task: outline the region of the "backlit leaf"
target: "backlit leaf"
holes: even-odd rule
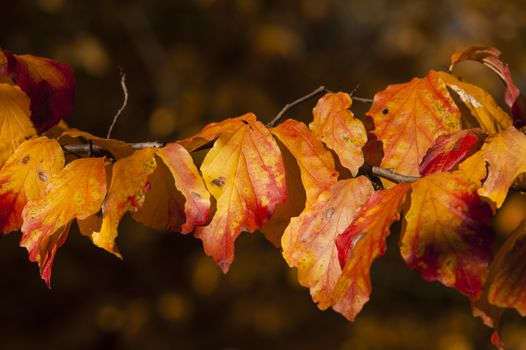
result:
[[[463,164],[466,168],[488,164],[488,174],[483,185],[478,191],[479,195],[489,198],[495,203],[497,208],[501,207],[506,197],[509,188],[512,184],[519,174],[526,172],[526,136],[512,126],[487,138],[481,150],[466,160]]]
[[[361,208],[348,228],[335,239],[338,250],[339,261],[343,271],[336,285],[332,299],[333,308],[350,320],[354,320],[357,315],[368,300],[372,289],[370,277],[370,272],[373,261],[386,252],[386,239],[389,234],[389,228],[393,222],[400,218],[399,211],[410,185],[406,184],[400,184],[388,189],[374,192],[365,205]]]
[[[415,176],[419,175],[419,165],[428,150],[439,136],[457,131],[461,129],[460,112],[451,97],[444,83],[436,72],[430,71],[427,76],[421,79],[416,77],[408,83],[391,85],[385,90],[376,94],[372,106],[368,113],[373,118],[376,128],[375,133],[384,146],[384,157],[381,163],[382,167],[389,168],[400,174]]]
[[[4,164],[7,159],[22,142],[36,135],[36,132],[30,120],[29,99],[25,93],[18,87],[7,83],[0,83],[0,165]]]
[[[60,120],[68,117],[72,114],[76,88],[74,76],[70,66],[50,59],[28,55],[15,55],[5,50],[1,50],[7,60],[7,73],[14,83],[20,87],[29,97],[31,102],[31,120],[39,132],[43,132],[59,122]]]
[[[479,124],[481,128],[490,133],[495,133],[512,125],[513,122],[511,117],[499,107],[491,95],[480,87],[460,81],[450,74],[443,72],[439,72],[437,73],[447,86],[455,92],[461,100],[469,109]]]
[[[335,241],[336,237],[343,232],[352,222],[361,206],[365,204],[374,191],[372,185],[366,177],[361,177],[339,181],[330,189],[321,193],[313,204],[302,212],[300,216],[292,218],[282,238],[283,255],[289,266],[298,268],[298,276],[300,284],[310,289],[311,296],[320,309],[325,309],[332,305],[332,294],[342,271],[338,259],[338,253]]]
[[[435,173],[420,179],[412,184],[411,203],[405,217],[400,245],[402,256],[410,268],[417,268],[425,279],[430,281],[439,280],[442,284],[455,288],[472,299],[477,299],[480,295],[487,274],[494,236],[491,225],[492,211],[489,205],[481,200],[476,192],[480,185],[480,180],[468,181],[462,170],[451,173]]]
[[[350,95],[342,92],[327,94],[320,99],[313,110],[314,121],[308,125],[315,136],[322,140],[325,144],[337,154],[340,160],[341,164],[350,170],[352,175],[356,176],[358,169],[364,164],[364,156],[362,150],[367,141],[366,131],[361,121],[355,118],[350,109],[352,102]]]
[[[6,162],[0,171],[0,232],[3,234],[20,229],[22,225],[22,211],[28,201],[36,201],[43,197],[45,193],[45,189],[49,179],[51,179],[61,171],[64,166],[64,157],[60,146],[56,140],[42,137],[30,140],[23,143],[16,149],[14,153]]]
[[[186,233],[193,231],[196,225],[203,225],[207,223],[210,209],[210,196],[200,175],[188,151],[178,143],[170,143],[164,147],[154,150],[155,154],[161,159],[157,161],[157,170],[150,176],[149,181],[151,187],[142,206],[132,217],[138,221],[155,228]]]
[[[28,249],[30,260],[38,263],[41,275],[49,287],[50,281],[51,269],[56,250],[65,240],[71,220],[85,218],[99,211],[106,193],[105,158],[85,158],[76,160],[66,165],[61,172],[49,180],[46,188],[44,197],[38,200],[28,202],[22,213],[23,221],[22,230],[23,234],[20,245]]]
[[[429,149],[420,165],[420,174],[427,175],[436,172],[453,170],[464,160],[479,150],[486,136],[484,132],[480,129],[468,129],[459,131],[451,134],[440,136],[435,142],[433,146]]]
[[[121,158],[113,164],[111,183],[103,207],[103,216],[101,230],[92,234],[92,240],[94,244],[117,256],[123,258],[116,247],[115,240],[118,234],[117,230],[119,222],[124,214],[129,211],[137,211],[142,205],[146,193],[149,189],[150,185],[147,178],[154,172],[156,165],[153,149],[149,148],[145,148],[137,151],[127,158]]]
[[[337,181],[338,173],[335,169],[334,160],[330,152],[325,149],[320,141],[314,137],[304,123],[289,119],[272,129],[272,134],[278,138],[292,154],[296,160],[299,166],[301,174],[301,180],[306,192],[306,207],[310,206],[313,202],[317,201],[319,194],[331,188]]]
[[[500,307],[516,309],[523,317],[526,316],[526,221],[523,221],[519,227],[508,237],[506,241],[499,250],[491,266],[492,277],[488,280],[489,288],[489,293],[488,298],[489,302]]]
[[[266,222],[278,204],[284,202],[286,198],[286,187],[284,167],[279,149],[269,130],[261,123],[257,121],[253,114],[247,114],[242,117],[225,121],[224,126],[216,125],[218,138],[206,156],[201,166],[201,171],[207,188],[217,201],[217,210],[208,226],[196,228],[195,236],[202,240],[206,254],[213,257],[226,274],[234,258],[234,241],[242,231],[252,232]]]

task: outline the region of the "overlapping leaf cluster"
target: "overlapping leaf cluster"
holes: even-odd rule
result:
[[[135,148],[121,141],[101,138],[56,123],[71,114],[75,87],[70,67],[44,58],[0,52],[0,232],[23,231],[20,245],[28,249],[30,260],[38,263],[43,280],[49,285],[55,251],[66,241],[73,220],[94,244],[121,258],[115,242],[120,220],[129,211],[135,220],[153,228],[191,234],[202,240],[205,252],[227,273],[234,259],[234,241],[244,231],[261,231],[279,248],[289,266],[297,268],[300,283],[309,288],[313,299],[322,310],[331,307],[353,321],[371,294],[370,268],[375,259],[385,253],[390,224],[402,218],[400,254],[410,268],[419,270],[423,278],[454,288],[472,300],[474,313],[496,329],[492,342],[502,347],[497,328],[503,308],[513,308],[526,316],[526,222],[494,253],[495,234],[491,225],[492,216],[502,204],[513,182],[524,187],[522,175],[526,170],[525,102],[495,48],[473,48],[453,55],[450,71],[460,60],[478,60],[496,72],[506,84],[505,100],[509,113],[500,108],[491,95],[479,87],[455,78],[451,72],[430,71],[425,77],[393,85],[376,94],[368,115],[358,118],[351,112],[352,96],[342,92],[325,94],[316,104],[310,125],[289,119],[274,127],[266,127],[251,113],[208,125],[195,136],[156,148]],[[88,144],[90,153],[82,155],[64,151],[65,145]],[[198,170],[191,152],[209,148]],[[106,156],[93,157],[92,144],[106,151]],[[382,175],[383,189],[377,189],[376,175]]]

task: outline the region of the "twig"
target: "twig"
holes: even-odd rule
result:
[[[108,153],[108,150],[102,146],[91,143],[84,144],[74,144],[62,145],[63,151],[76,155],[84,154],[93,155],[103,155]],[[161,142],[153,141],[149,142],[127,143],[134,149],[153,148],[160,148],[165,146],[165,143]]]
[[[355,101],[365,103],[373,103],[374,100],[369,98],[364,98],[353,96],[352,95],[352,100]]]
[[[121,82],[121,87],[123,92],[124,98],[123,102],[121,106],[115,115],[107,133],[108,140],[111,136],[112,131],[121,113],[122,113],[126,106],[128,101],[128,90],[126,84],[126,75],[121,68],[120,72],[121,78],[120,84]]]
[[[410,176],[399,174],[391,170],[392,169],[383,168],[376,166],[372,166],[371,168],[371,172],[373,175],[381,177],[394,182],[397,183],[409,183],[414,182],[420,178],[418,177]]]
[[[289,110],[295,106],[302,103],[319,94],[324,92],[328,92],[325,86],[320,86],[315,90],[308,94],[290,103],[286,104],[274,119],[266,125],[270,128],[274,127]]]

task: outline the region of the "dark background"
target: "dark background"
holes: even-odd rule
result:
[[[434,1],[336,0],[265,1],[261,0],[109,1],[38,0],[1,2],[0,46],[18,54],[27,53],[61,60],[73,66],[78,83],[75,114],[67,123],[103,137],[122,100],[118,67],[126,73],[130,100],[114,131],[114,137],[128,141],[171,140],[190,135],[207,123],[252,111],[263,121],[270,121],[282,106],[323,84],[333,90],[351,91],[359,85],[356,95],[369,98],[390,83],[398,83],[448,66],[450,53],[474,45],[491,45],[501,49],[519,86],[526,87],[526,10],[524,1],[446,0]],[[373,297],[353,324],[331,311],[320,312],[312,302],[307,289],[300,287],[279,252],[259,234],[242,234],[236,244],[236,259],[229,274],[225,276],[202,251],[200,240],[178,234],[151,231],[127,219],[121,224],[118,243],[125,258],[123,262],[95,247],[73,228],[67,243],[58,251],[53,270],[52,290],[48,290],[38,276],[36,265],[28,262],[26,250],[18,247],[19,232],[5,236],[0,243],[0,349],[374,349],[439,349],[462,350],[489,348],[490,330],[471,317],[468,300],[452,290],[422,280],[417,272],[406,269],[397,250],[398,229],[394,227],[387,255],[373,265]],[[510,349],[526,349],[526,323],[511,311],[505,318],[503,334]],[[498,80],[476,64],[462,64],[458,73],[486,87],[502,102],[502,87]],[[526,213],[526,207],[517,196],[498,222],[502,239]],[[290,112],[295,119],[308,120],[312,101]],[[355,113],[361,113],[369,107],[357,103]]]

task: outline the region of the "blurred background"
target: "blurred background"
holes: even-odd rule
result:
[[[389,84],[402,82],[448,66],[450,53],[474,45],[490,45],[501,49],[519,87],[526,88],[526,9],[524,1],[448,0],[425,1],[351,0],[190,0],[114,1],[23,0],[3,2],[0,29],[0,46],[18,54],[28,53],[56,59],[72,65],[78,82],[75,114],[69,124],[103,137],[122,102],[119,68],[126,73],[130,100],[112,135],[125,141],[171,140],[191,135],[208,123],[252,111],[263,121],[270,121],[285,104],[324,84],[331,90],[350,91],[359,86],[356,96],[371,97]],[[336,349],[441,349],[458,350],[489,349],[490,330],[472,317],[467,299],[436,283],[425,283],[416,272],[406,269],[397,251],[398,227],[393,229],[387,254],[373,265],[373,296],[354,324],[332,311],[319,311],[275,248],[260,234],[242,234],[236,244],[236,259],[229,274],[225,276],[202,251],[200,241],[189,236],[153,231],[125,219],[121,225],[118,243],[125,258],[123,262],[95,247],[74,229],[55,260],[51,292],[39,278],[36,264],[28,263],[26,250],[18,247],[19,232],[3,237],[0,243],[0,348],[5,349]],[[502,102],[501,82],[477,64],[462,63],[456,73],[487,88]],[[526,205],[521,197],[513,196],[496,220],[502,240],[526,214]],[[504,319],[503,334],[509,349],[526,349],[526,322],[510,311]],[[309,120],[314,100],[288,113],[296,119]],[[356,103],[355,113],[363,113],[369,107]]]

